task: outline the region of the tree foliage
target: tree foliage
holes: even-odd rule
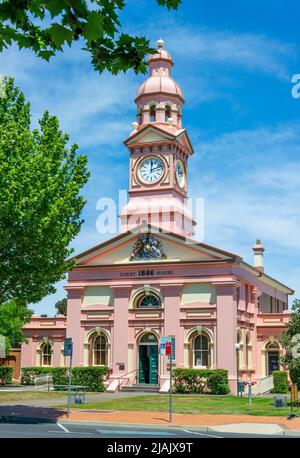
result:
[[[84,45],[84,49],[90,53],[92,63],[95,69],[101,73],[106,69],[115,75],[120,71],[125,71],[132,68],[136,73],[146,71],[145,55],[156,50],[150,48],[149,41],[145,37],[131,36],[125,33],[121,33],[122,26],[119,19],[119,15],[126,5],[125,0],[0,0],[0,52],[15,42],[19,48],[28,48],[35,52],[39,58],[48,60],[58,52],[63,50],[65,44],[70,45],[81,38]],[[158,4],[169,9],[176,9],[182,0],[157,0]]]
[[[63,299],[56,302],[55,307],[57,311],[57,314],[61,314],[65,316],[67,315],[67,298],[63,298]]]
[[[55,292],[54,283],[63,279],[74,264],[74,260],[64,261],[73,252],[68,247],[73,238],[78,234],[82,223],[80,216],[85,200],[79,194],[82,187],[87,181],[89,174],[86,167],[87,159],[85,155],[77,155],[77,145],[68,146],[69,137],[60,130],[58,119],[46,111],[39,122],[40,128],[31,130],[30,123],[30,107],[21,91],[15,87],[12,78],[5,83],[5,95],[0,98],[0,271],[0,305],[14,299],[21,304],[35,303],[48,294]]]
[[[296,369],[296,368],[300,370],[300,299],[295,299],[292,306],[292,312],[291,318],[289,322],[288,328],[283,334],[280,340],[282,344],[286,350],[286,354],[282,359],[282,363],[288,366],[290,370]],[[299,357],[295,354],[298,353]],[[296,337],[299,336],[299,338]]]
[[[0,334],[4,335],[6,339],[6,354],[9,354],[11,348],[17,348],[25,341],[22,327],[31,320],[32,312],[28,308],[18,304],[14,301],[10,301],[0,306]]]

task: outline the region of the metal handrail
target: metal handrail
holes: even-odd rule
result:
[[[119,378],[118,379],[118,391],[120,391],[120,380],[124,377],[125,377],[134,372],[137,372],[138,370],[139,369],[134,369],[136,370],[133,370],[125,374],[124,374]]]
[[[137,368],[137,369],[131,371],[127,373],[122,375],[122,376],[118,378],[118,391],[120,391],[120,380],[125,377],[132,373],[136,372],[140,369]],[[156,370],[155,371],[157,375],[157,383],[156,381],[155,385],[158,389],[159,385],[158,376],[159,372],[158,369]],[[135,378],[137,382],[137,374],[135,377]],[[126,387],[129,381],[129,378],[126,385]]]

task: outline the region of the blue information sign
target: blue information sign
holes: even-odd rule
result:
[[[175,337],[171,337],[172,347],[171,353],[172,359],[173,360],[175,360]]]
[[[73,347],[72,338],[66,338],[64,341],[64,356],[72,356]]]
[[[168,337],[162,337],[160,340],[160,354],[164,356],[166,355],[166,344],[167,342],[171,342],[171,354],[172,360],[175,360],[175,337],[171,336],[166,336]]]
[[[160,354],[164,356],[165,356],[166,348],[166,343],[164,342],[160,342]]]

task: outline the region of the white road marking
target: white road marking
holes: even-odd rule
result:
[[[72,432],[68,431],[69,434],[80,435],[94,435],[94,433],[84,432]],[[65,432],[63,431],[53,431],[49,430],[48,433],[65,434]]]
[[[183,430],[184,432],[192,434],[204,436],[214,438],[222,438],[224,437],[214,435],[210,435],[205,433],[201,433],[187,430]]]
[[[68,430],[68,429],[58,422],[56,423],[58,427],[59,426],[64,432],[69,433],[71,432]]]
[[[142,435],[149,436],[147,435],[156,436],[173,436],[176,434],[175,433],[163,431],[151,430],[153,431],[137,430],[128,430],[120,429],[122,430],[114,429],[100,429],[95,431],[101,433],[99,434],[120,435]]]

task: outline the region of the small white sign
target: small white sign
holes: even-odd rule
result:
[[[6,340],[4,335],[0,334],[0,358],[5,358],[6,356]]]

